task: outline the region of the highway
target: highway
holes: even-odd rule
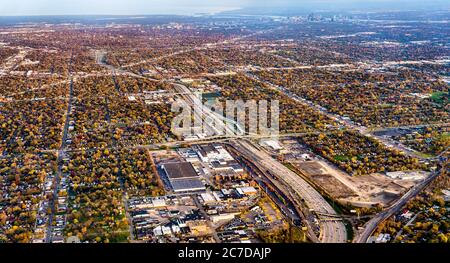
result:
[[[310,185],[299,176],[264,152],[259,150],[250,143],[243,140],[235,140],[230,143],[238,150],[249,159],[254,161],[255,165],[263,168],[279,178],[295,192],[296,196],[300,197],[307,207],[315,212],[325,214],[336,215],[335,211],[327,201]],[[320,223],[320,233],[319,240],[324,243],[347,243],[347,232],[344,224],[339,221],[331,221],[327,220]],[[203,109],[196,111],[202,113],[203,117],[206,115],[216,123],[208,122],[204,123],[205,127],[214,130],[224,131],[229,134],[235,134],[234,128],[235,124],[225,119],[217,113]],[[177,91],[183,94],[186,103],[194,107],[201,107],[201,100],[186,87],[179,84],[174,84]],[[310,230],[314,227],[314,222],[307,222]],[[285,195],[291,195],[290,191],[285,191]],[[298,207],[302,206],[301,202],[297,202]]]
[[[201,124],[204,131],[209,136],[219,136],[240,134],[244,134],[244,129],[239,126],[236,121],[228,119],[222,115],[212,111],[211,109],[203,105],[202,100],[197,94],[192,93],[192,91],[185,86],[177,83],[172,83],[177,91],[186,102],[191,105],[196,109],[194,113],[201,116],[196,116],[199,120],[203,120]]]
[[[326,200],[310,185],[299,176],[264,152],[256,148],[249,142],[242,140],[235,140],[230,143],[241,153],[246,156],[249,160],[253,160],[256,166],[263,168],[279,178],[294,191],[296,195],[302,199],[308,208],[318,213],[334,215],[336,212]],[[344,224],[339,221],[331,221],[327,220],[320,223],[320,233],[319,240],[324,243],[347,243],[347,232]],[[204,124],[214,130],[218,129],[228,132],[231,128],[227,125],[231,124],[213,111],[201,109],[200,112],[214,120],[216,127],[211,127],[211,123],[208,122]],[[202,107],[200,99],[193,94],[188,95],[191,91],[186,87],[179,84],[175,84],[177,91],[183,94],[186,103],[190,104],[194,107]],[[307,222],[310,230],[313,226],[315,222]],[[290,191],[285,191],[285,195],[291,195]],[[299,201],[297,206],[302,206]]]
[[[266,193],[276,204],[282,212],[294,225],[299,226],[301,225],[302,214],[296,206],[296,201],[292,200],[291,196],[287,196],[284,192],[288,192],[284,187],[280,185],[279,181],[273,178],[272,175],[265,172],[252,161],[249,160],[244,156],[230,144],[227,144],[227,150],[231,152],[243,164],[244,168],[254,175],[254,179]],[[315,236],[313,232],[311,236]]]
[[[295,194],[302,198],[307,207],[317,213],[333,215],[338,215],[327,201],[311,186],[299,176],[264,152],[258,149],[249,142],[241,140],[235,140],[230,143],[242,154],[252,160],[262,169],[266,169],[279,178],[295,192]],[[320,233],[319,240],[323,243],[346,243],[347,239],[347,232],[345,226],[342,222],[336,220],[336,221],[320,221]],[[314,223],[309,222],[310,228]]]
[[[234,140],[232,143],[242,154],[247,156],[262,168],[266,169],[279,178],[294,191],[296,195],[300,197],[307,207],[317,213],[323,220],[319,221],[320,227],[320,231],[319,240],[324,243],[345,243],[347,240],[347,233],[344,223],[338,220],[329,220],[334,215],[338,216],[329,203],[311,186],[299,176],[264,152],[259,150],[248,142],[241,140]],[[229,134],[234,132],[228,133],[231,129],[227,120],[212,111],[201,106],[201,100],[186,87],[177,83],[173,83],[177,91],[181,93],[186,102],[196,108],[201,107],[200,113],[202,120],[207,115],[211,120],[203,128],[207,128],[209,133],[216,135],[222,135],[224,131]],[[376,216],[366,224],[363,232],[356,237],[356,242],[366,242],[369,237],[380,223],[391,216],[403,206],[410,199],[416,195],[438,175],[435,174],[413,188],[390,208]],[[327,111],[326,109],[291,92],[285,88],[263,81],[271,87],[280,91],[297,101],[312,107],[336,121],[345,127],[358,131],[364,135],[369,135],[367,128],[358,126],[353,123]],[[371,135],[376,139],[388,147],[397,149],[410,155],[413,155],[398,145],[393,145],[379,137]],[[311,229],[313,222],[307,222]],[[260,79],[257,77],[249,74],[251,78]],[[331,216],[320,216],[325,214]]]
[[[281,86],[277,86],[267,81],[262,80],[256,76],[247,73],[248,76],[263,82],[273,89],[277,90],[285,94],[291,98],[299,102],[309,106],[317,110],[323,114],[334,120],[344,127],[357,131],[363,135],[371,137],[388,148],[394,149],[404,153],[405,155],[417,158],[423,161],[428,161],[431,160],[423,157],[403,145],[373,134],[365,126],[359,126],[352,122],[341,117],[341,116],[331,113],[323,107],[305,99],[292,92],[286,88]],[[438,171],[411,189],[406,194],[390,207],[376,216],[368,222],[366,224],[362,232],[361,232],[355,237],[354,242],[359,243],[365,243],[373,232],[374,232],[378,225],[401,209],[408,201],[419,193],[438,176]],[[443,155],[448,151],[448,148],[437,157],[432,159],[437,159]],[[326,224],[325,229],[330,228]],[[325,230],[325,232],[332,231],[330,230]]]

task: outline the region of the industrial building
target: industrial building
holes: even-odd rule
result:
[[[172,188],[175,192],[187,192],[204,190],[205,187],[197,173],[191,163],[187,162],[176,162],[172,163],[166,163],[160,166],[166,175],[169,181]]]
[[[244,173],[244,169],[242,167],[231,155],[222,145],[214,144],[210,144],[206,145],[200,145],[194,148],[194,149],[198,156],[201,162],[209,164],[212,174],[231,175],[239,174]]]

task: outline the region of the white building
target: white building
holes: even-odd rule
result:
[[[153,199],[152,202],[153,207],[156,208],[165,207],[166,205],[166,201],[163,199]]]
[[[442,194],[444,195],[444,199],[446,202],[450,201],[450,189],[446,189],[448,190],[442,190]]]
[[[262,140],[261,143],[262,146],[266,146],[276,151],[279,151],[283,149],[284,148],[280,145],[278,140]]]
[[[257,190],[253,187],[242,187],[240,188],[236,188],[236,190],[239,194],[244,195],[255,195],[257,194]]]
[[[213,203],[217,201],[215,197],[212,194],[208,193],[202,193],[201,196],[201,198],[205,204],[212,203]]]
[[[230,221],[235,218],[235,216],[239,213],[227,213],[229,214],[225,214],[215,215],[211,216],[211,219],[213,223],[216,223],[226,221]]]

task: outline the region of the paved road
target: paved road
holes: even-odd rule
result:
[[[58,151],[57,160],[58,169],[57,167],[57,174],[55,178],[55,187],[54,187],[52,200],[50,200],[49,205],[51,209],[51,213],[49,217],[47,229],[46,239],[46,243],[51,243],[53,236],[53,219],[55,215],[56,211],[55,207],[57,203],[58,198],[58,194],[60,181],[62,177],[62,165],[63,165],[62,161],[65,155],[65,150],[67,145],[66,142],[68,133],[70,114],[72,108],[73,90],[73,81],[70,81],[69,88],[69,97],[68,104],[65,121],[63,129],[62,142]]]
[[[363,231],[356,235],[355,240],[354,238],[354,243],[366,243],[369,238],[378,226],[378,225],[392,216],[403,208],[406,204],[406,203],[417,195],[422,191],[434,180],[440,175],[441,171],[440,170],[435,172],[427,178],[420,183],[409,190],[406,194],[387,209],[377,215],[372,219],[365,224]]]
[[[189,48],[171,53],[166,54],[156,57],[149,59],[127,64],[122,67],[123,68],[130,68],[136,66],[154,62],[167,58],[195,51],[205,50],[215,48],[218,46],[231,44],[244,39],[247,38],[260,34],[266,33],[277,29],[270,29],[268,30],[263,30],[252,33],[248,35],[242,36],[237,37],[218,42],[206,43],[200,46]]]
[[[244,134],[244,129],[242,128],[233,120],[228,119],[222,115],[212,111],[211,109],[203,105],[202,101],[198,94],[194,94],[190,89],[183,85],[178,83],[173,83],[173,84],[178,93],[179,92],[186,103],[192,105],[196,109],[195,113],[200,116],[195,116],[200,119],[203,123],[199,123],[202,127],[205,133],[209,136],[218,136],[240,134]]]
[[[258,160],[257,165],[265,169],[266,169],[286,183],[286,185],[290,186],[295,193],[303,199],[308,208],[313,209],[315,212],[332,215],[338,215],[327,201],[311,186],[299,176],[264,152],[253,146],[250,142],[240,140],[231,142],[243,154],[251,156],[253,160]],[[320,222],[321,233],[319,237],[320,241],[324,243],[345,243],[347,240],[347,233],[344,223],[337,221],[326,221],[324,222]]]
[[[315,109],[341,125],[351,130],[354,130],[365,136],[371,137],[376,140],[380,143],[388,148],[394,149],[399,151],[405,154],[405,155],[419,159],[423,161],[428,161],[429,159],[425,158],[416,152],[403,145],[400,143],[396,143],[392,140],[376,135],[366,127],[355,124],[354,122],[343,118],[343,117],[336,114],[330,112],[325,108],[294,93],[287,88],[282,86],[278,86],[270,82],[263,80],[257,76],[250,73],[247,73],[248,76],[252,78],[262,82],[267,85],[271,88],[279,91],[298,102]],[[383,129],[381,127],[378,131]]]
[[[199,202],[198,197],[197,195],[193,195],[189,196],[191,197],[194,203],[199,210],[203,217],[208,220],[208,225],[211,227],[212,231],[212,236],[214,239],[216,243],[222,243],[222,242],[217,233],[216,228],[211,222],[210,217],[206,212],[204,209],[203,205]]]
[[[233,142],[234,146],[239,149],[243,153],[245,152],[254,159],[259,160],[257,163],[273,174],[278,176],[280,178],[295,191],[297,195],[301,197],[309,208],[314,210],[314,211],[326,214],[337,214],[328,202],[311,186],[299,176],[264,152],[259,150],[251,145],[250,143],[240,140]],[[342,222],[334,221],[326,221],[320,223],[320,241],[326,243],[345,243],[347,240],[347,234],[345,226]],[[194,107],[200,107],[198,99],[191,96],[185,95],[186,103],[190,104]],[[210,118],[222,120],[223,116],[218,116],[216,113],[209,111],[204,112],[203,108],[200,112],[209,116]],[[176,84],[178,91],[182,93],[190,93],[189,89],[182,85]],[[217,127],[225,131],[229,129],[228,123],[220,122],[215,124],[219,126],[219,123],[225,127]],[[206,126],[211,126],[208,122]]]
[[[398,232],[394,238],[394,240],[396,240],[400,237],[403,232],[404,228],[411,225],[421,213],[422,212],[419,212],[415,214],[406,224],[403,228],[399,231]]]
[[[344,119],[340,116],[329,112],[323,107],[301,97],[284,87],[275,85],[269,82],[263,80],[251,74],[246,74],[251,77],[261,81],[270,87],[284,93],[291,98],[297,101],[313,108],[337,122],[341,125],[349,129],[357,131],[363,135],[372,137],[382,144],[389,148],[395,149],[409,156],[417,158],[426,162],[428,159],[422,157],[401,144],[393,142],[380,136],[377,136],[370,132],[366,127],[357,125],[351,121]],[[388,209],[380,213],[366,224],[362,233],[361,233],[355,237],[354,242],[361,243],[367,242],[367,240],[379,224],[400,210],[409,200],[415,196],[437,177],[437,174],[433,174],[422,182],[414,187],[393,205]],[[440,158],[444,153],[449,149],[447,149],[436,158]]]

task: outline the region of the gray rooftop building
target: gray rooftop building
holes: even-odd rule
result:
[[[168,178],[172,188],[176,192],[183,192],[198,191],[206,189],[204,185],[201,181],[199,176],[190,162],[176,162],[174,163],[166,163],[161,166]]]

